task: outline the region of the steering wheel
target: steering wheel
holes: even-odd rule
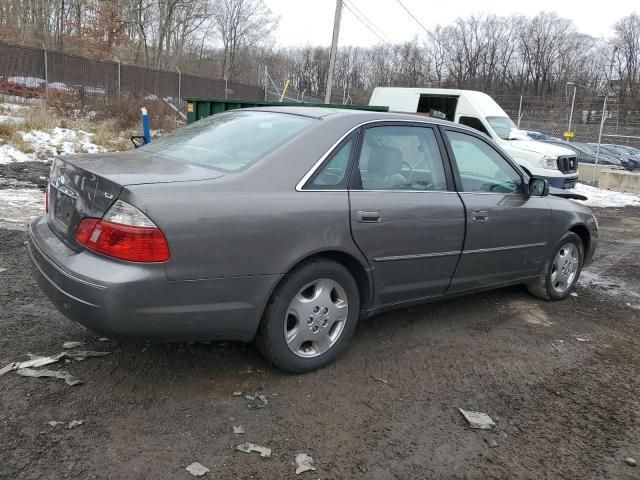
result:
[[[492,184],[490,187],[490,192],[497,193],[514,193],[514,190],[510,189],[509,188],[508,186],[504,184],[496,183],[497,184]]]
[[[413,171],[413,167],[406,161],[402,161],[402,167],[407,166],[409,171],[409,176],[407,177],[407,181],[408,180],[412,179],[414,170]],[[401,172],[402,170],[404,168],[401,168]]]

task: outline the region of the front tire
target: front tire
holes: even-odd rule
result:
[[[570,293],[576,285],[582,269],[584,260],[584,247],[582,241],[578,235],[572,232],[566,232],[560,240],[550,256],[545,263],[542,274],[535,280],[527,285],[529,292],[536,297],[547,300],[554,301],[565,299]]]
[[[308,372],[322,367],[334,361],[339,352],[347,345],[356,327],[360,311],[360,301],[358,287],[352,275],[342,264],[326,259],[317,259],[306,262],[292,270],[284,279],[273,294],[265,310],[256,338],[256,346],[268,360],[281,369],[293,373]]]

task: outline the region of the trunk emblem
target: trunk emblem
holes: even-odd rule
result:
[[[104,192],[104,194],[105,198],[109,199],[113,199],[114,197],[114,195],[112,194],[110,194],[106,192]]]

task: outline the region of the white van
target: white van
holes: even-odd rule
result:
[[[577,160],[574,152],[562,147],[532,140],[524,132],[520,131],[504,111],[490,96],[478,91],[446,89],[420,88],[379,87],[374,89],[369,105],[388,106],[390,111],[420,113],[462,124],[477,129],[490,137],[519,164],[530,174],[548,179],[550,186],[560,188],[573,188],[577,180]]]

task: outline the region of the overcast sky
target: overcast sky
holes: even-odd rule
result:
[[[610,35],[613,23],[620,18],[640,9],[640,0],[608,0],[602,3],[591,0],[483,0],[400,0],[429,30],[438,24],[447,25],[460,16],[467,16],[473,13],[483,13],[503,15],[518,14],[533,16],[542,10],[555,11],[561,16],[573,20],[579,31],[598,37]],[[280,24],[276,37],[278,46],[330,45],[336,0],[264,0],[274,13],[280,16]],[[418,35],[420,39],[426,35],[419,25],[403,10],[396,0],[345,0],[356,13],[362,12],[390,42],[399,43]],[[351,12],[344,8],[339,41],[340,45],[368,46],[381,42],[379,38],[359,22]]]

